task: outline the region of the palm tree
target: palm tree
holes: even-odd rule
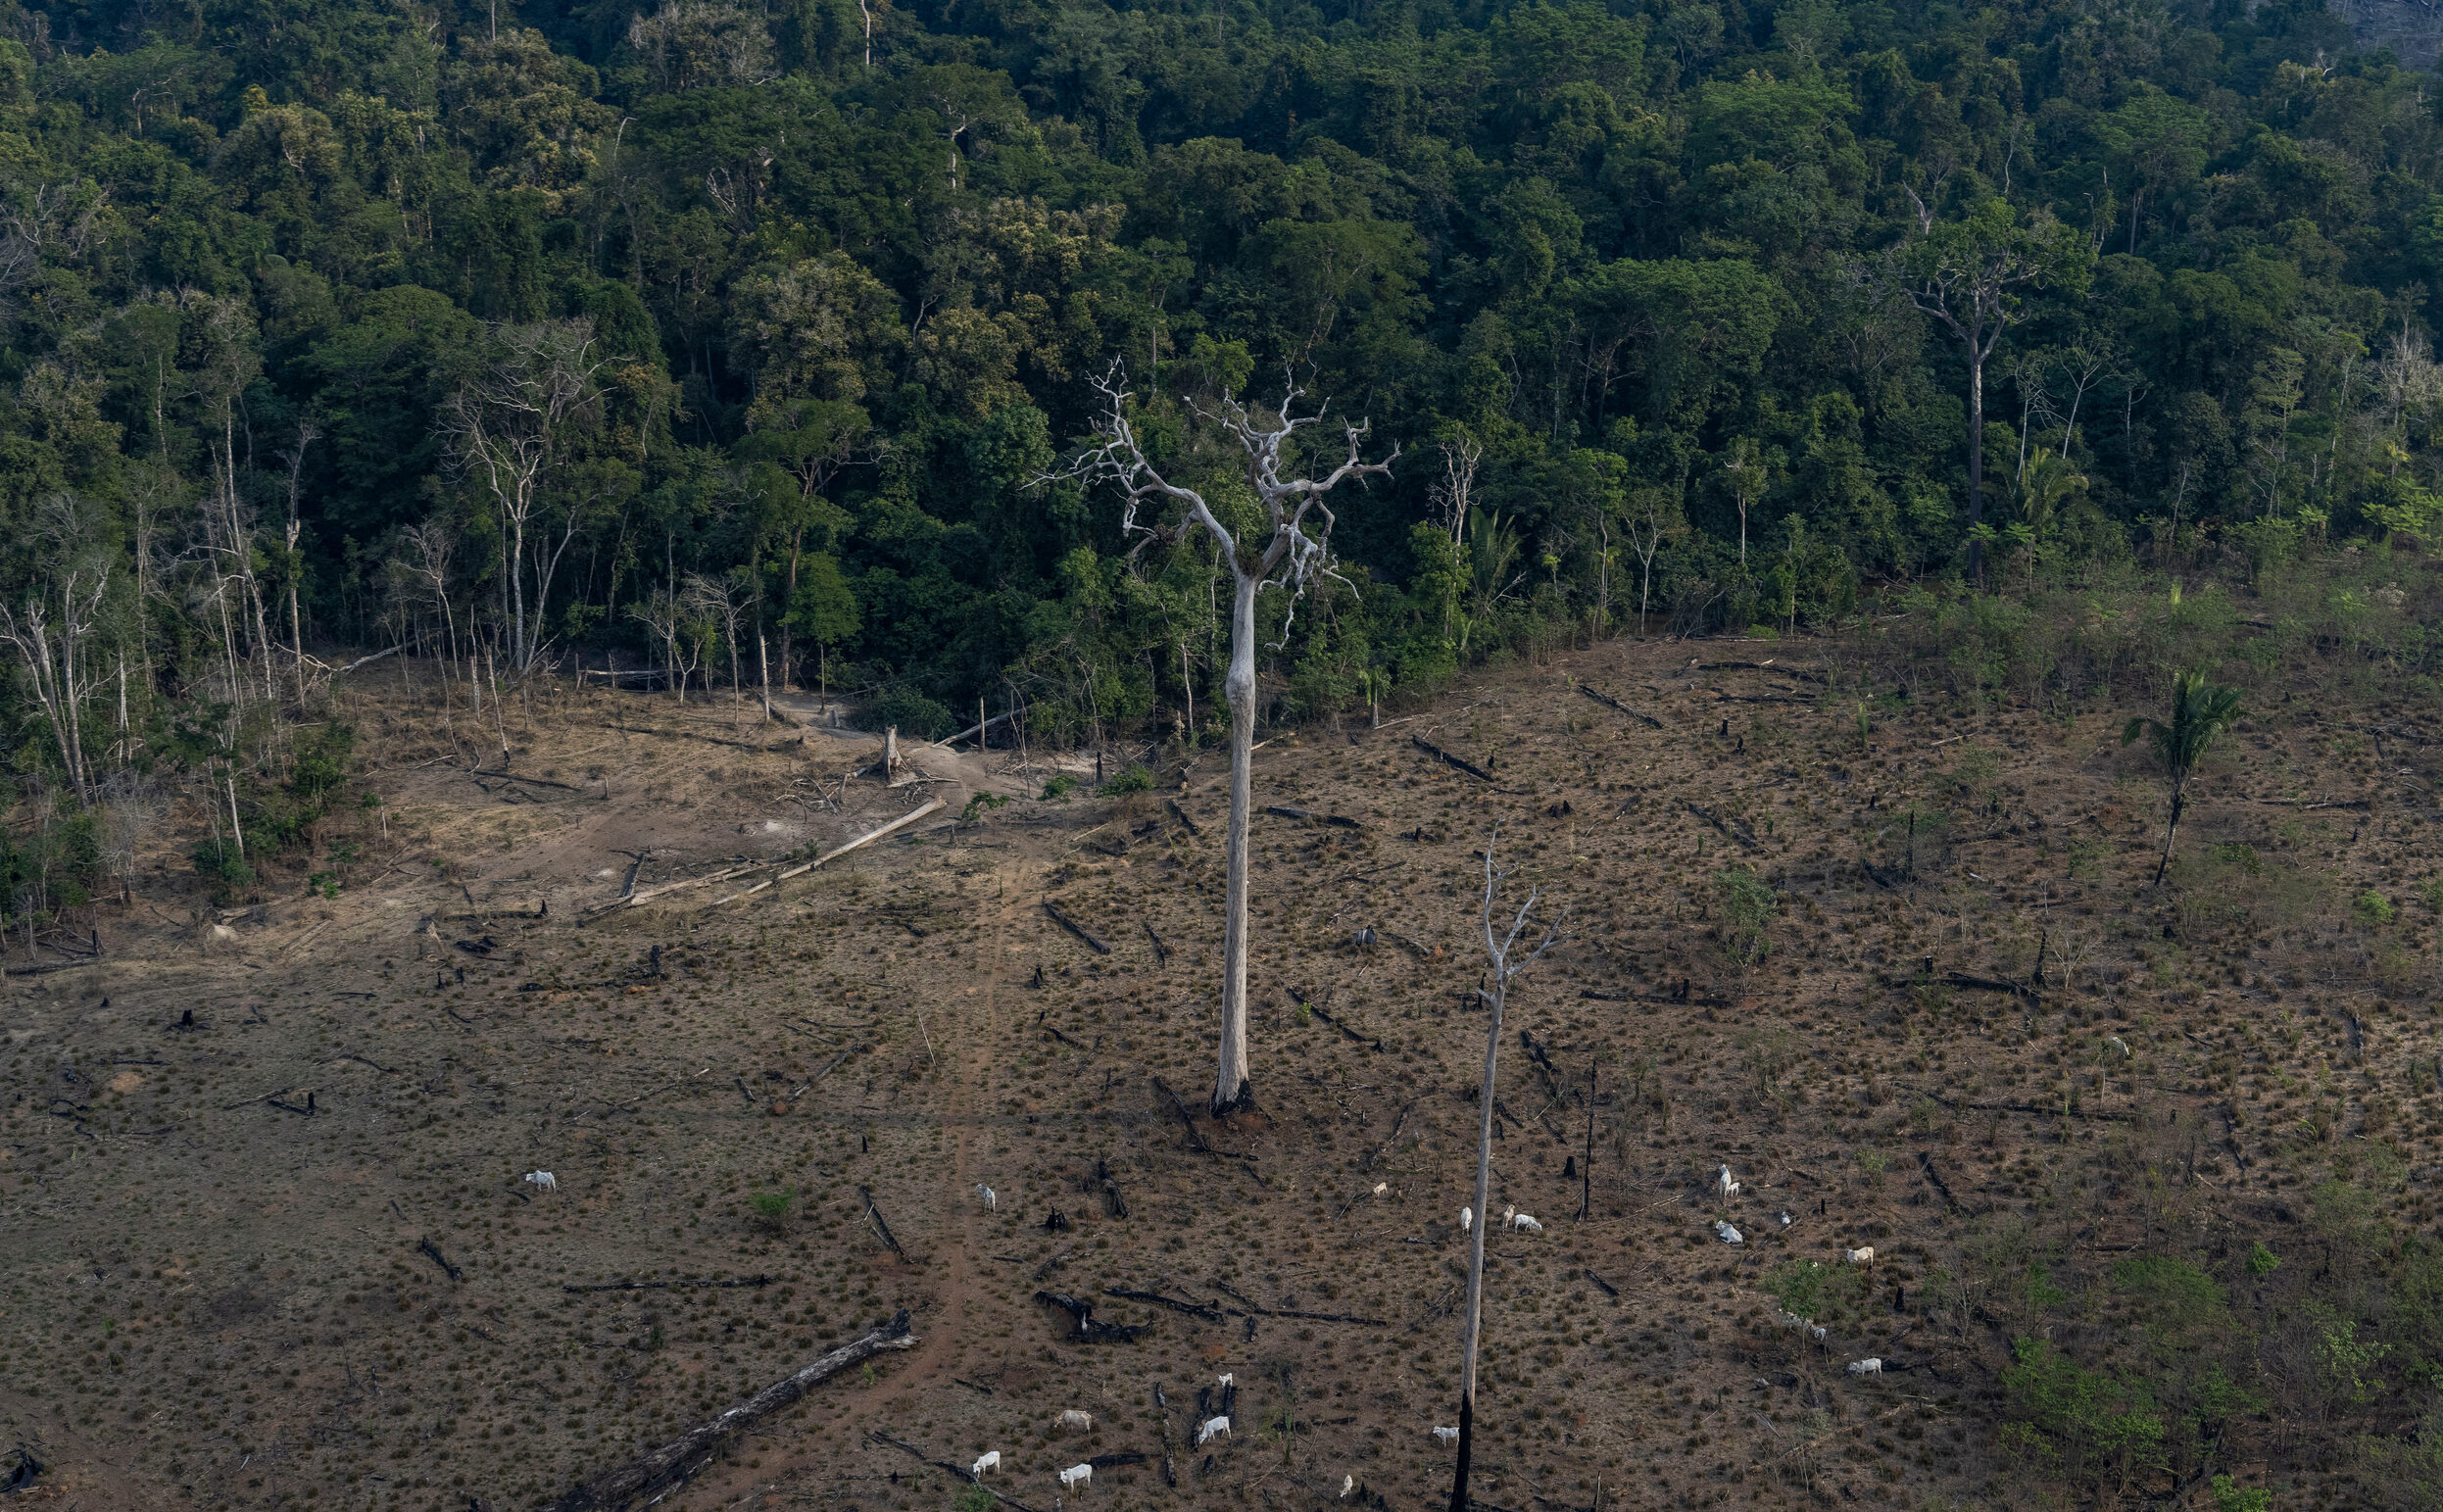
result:
[[[2200,670],[2175,674],[2172,712],[2168,722],[2147,716],[2132,717],[2124,729],[2124,746],[2150,735],[2165,764],[2172,804],[2164,850],[2154,880],[2159,886],[2167,874],[2177,827],[2184,813],[2186,788],[2195,768],[2214,742],[2237,717],[2240,699],[2238,690],[2213,685]]]

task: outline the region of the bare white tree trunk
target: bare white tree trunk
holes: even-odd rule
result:
[[[1094,442],[1060,477],[1087,483],[1115,482],[1125,494],[1122,533],[1173,543],[1193,529],[1209,535],[1234,577],[1230,668],[1225,686],[1232,716],[1232,779],[1227,850],[1224,990],[1219,1068],[1209,1109],[1216,1116],[1246,1104],[1248,1097],[1246,993],[1247,935],[1246,845],[1255,690],[1255,596],[1268,585],[1286,592],[1293,609],[1315,578],[1334,571],[1329,543],[1336,517],[1322,497],[1344,480],[1388,473],[1397,449],[1384,463],[1363,463],[1359,454],[1367,427],[1344,421],[1346,457],[1321,478],[1285,476],[1285,450],[1297,431],[1322,420],[1322,411],[1300,417],[1294,408],[1304,392],[1293,382],[1273,415],[1252,411],[1228,393],[1194,412],[1240,446],[1247,483],[1264,509],[1263,520],[1247,528],[1245,542],[1215,515],[1200,493],[1166,480],[1148,459],[1135,433],[1122,367],[1118,361],[1093,384],[1106,405]],[[1147,504],[1166,512],[1165,523],[1147,523],[1137,513]],[[1271,534],[1258,544],[1253,532],[1266,526]]]
[[[1241,574],[1235,587],[1232,616],[1232,658],[1225,686],[1231,715],[1230,797],[1226,846],[1225,962],[1217,1078],[1212,1102],[1215,1109],[1242,1104],[1246,1097],[1249,1074],[1246,1007],[1248,886],[1246,854],[1251,805],[1251,774],[1255,699],[1255,598],[1260,581]]]

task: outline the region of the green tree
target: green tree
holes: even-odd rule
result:
[[[1967,460],[1969,498],[1967,523],[1972,533],[1981,521],[1983,498],[1984,377],[1988,362],[2006,330],[2021,318],[2026,294],[2041,289],[2082,293],[2090,275],[2093,253],[2076,231],[2039,211],[2025,219],[2006,201],[1995,197],[1977,204],[1961,220],[1936,222],[1932,211],[1918,201],[1917,231],[1886,257],[1881,276],[1920,312],[1935,321],[1960,344],[1968,373]],[[1973,574],[1979,565],[1979,545],[1972,534],[1969,568]]]
[[[818,691],[827,705],[827,672],[829,651],[853,638],[860,628],[861,618],[858,601],[841,570],[839,561],[829,553],[818,552],[806,556],[788,600],[787,624],[815,644],[818,650]]]
[[[2239,691],[2212,684],[2201,670],[2175,673],[2169,720],[2135,715],[2125,724],[2121,742],[2125,746],[2144,736],[2150,738],[2164,766],[2170,791],[2170,812],[2163,854],[2154,880],[2160,886],[2168,872],[2177,829],[2184,812],[2186,792],[2196,767],[2221,734],[2237,718],[2240,705]]]

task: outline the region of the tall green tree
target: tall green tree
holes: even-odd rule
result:
[[[2085,289],[2094,254],[2080,234],[2041,211],[2025,217],[2005,199],[1992,198],[1976,205],[1959,220],[1942,221],[1910,190],[1917,212],[1916,231],[1885,257],[1884,274],[1894,289],[1958,342],[1967,370],[1967,458],[1971,573],[1979,566],[1979,542],[1974,532],[1982,519],[1985,367],[2006,331],[2023,317],[2027,296],[2041,289],[2076,294]]]

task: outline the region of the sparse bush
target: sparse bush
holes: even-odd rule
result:
[[[1778,911],[1778,899],[1773,889],[1744,867],[1716,872],[1711,880],[1723,912],[1722,943],[1726,953],[1742,971],[1762,962],[1770,952],[1771,943],[1766,928]]]
[[[799,1189],[788,1187],[775,1191],[757,1191],[750,1195],[750,1203],[758,1225],[775,1234],[782,1231],[796,1203]]]
[[[1134,764],[1116,775],[1103,785],[1100,791],[1104,796],[1119,796],[1151,791],[1154,786],[1153,772],[1142,764]]]

